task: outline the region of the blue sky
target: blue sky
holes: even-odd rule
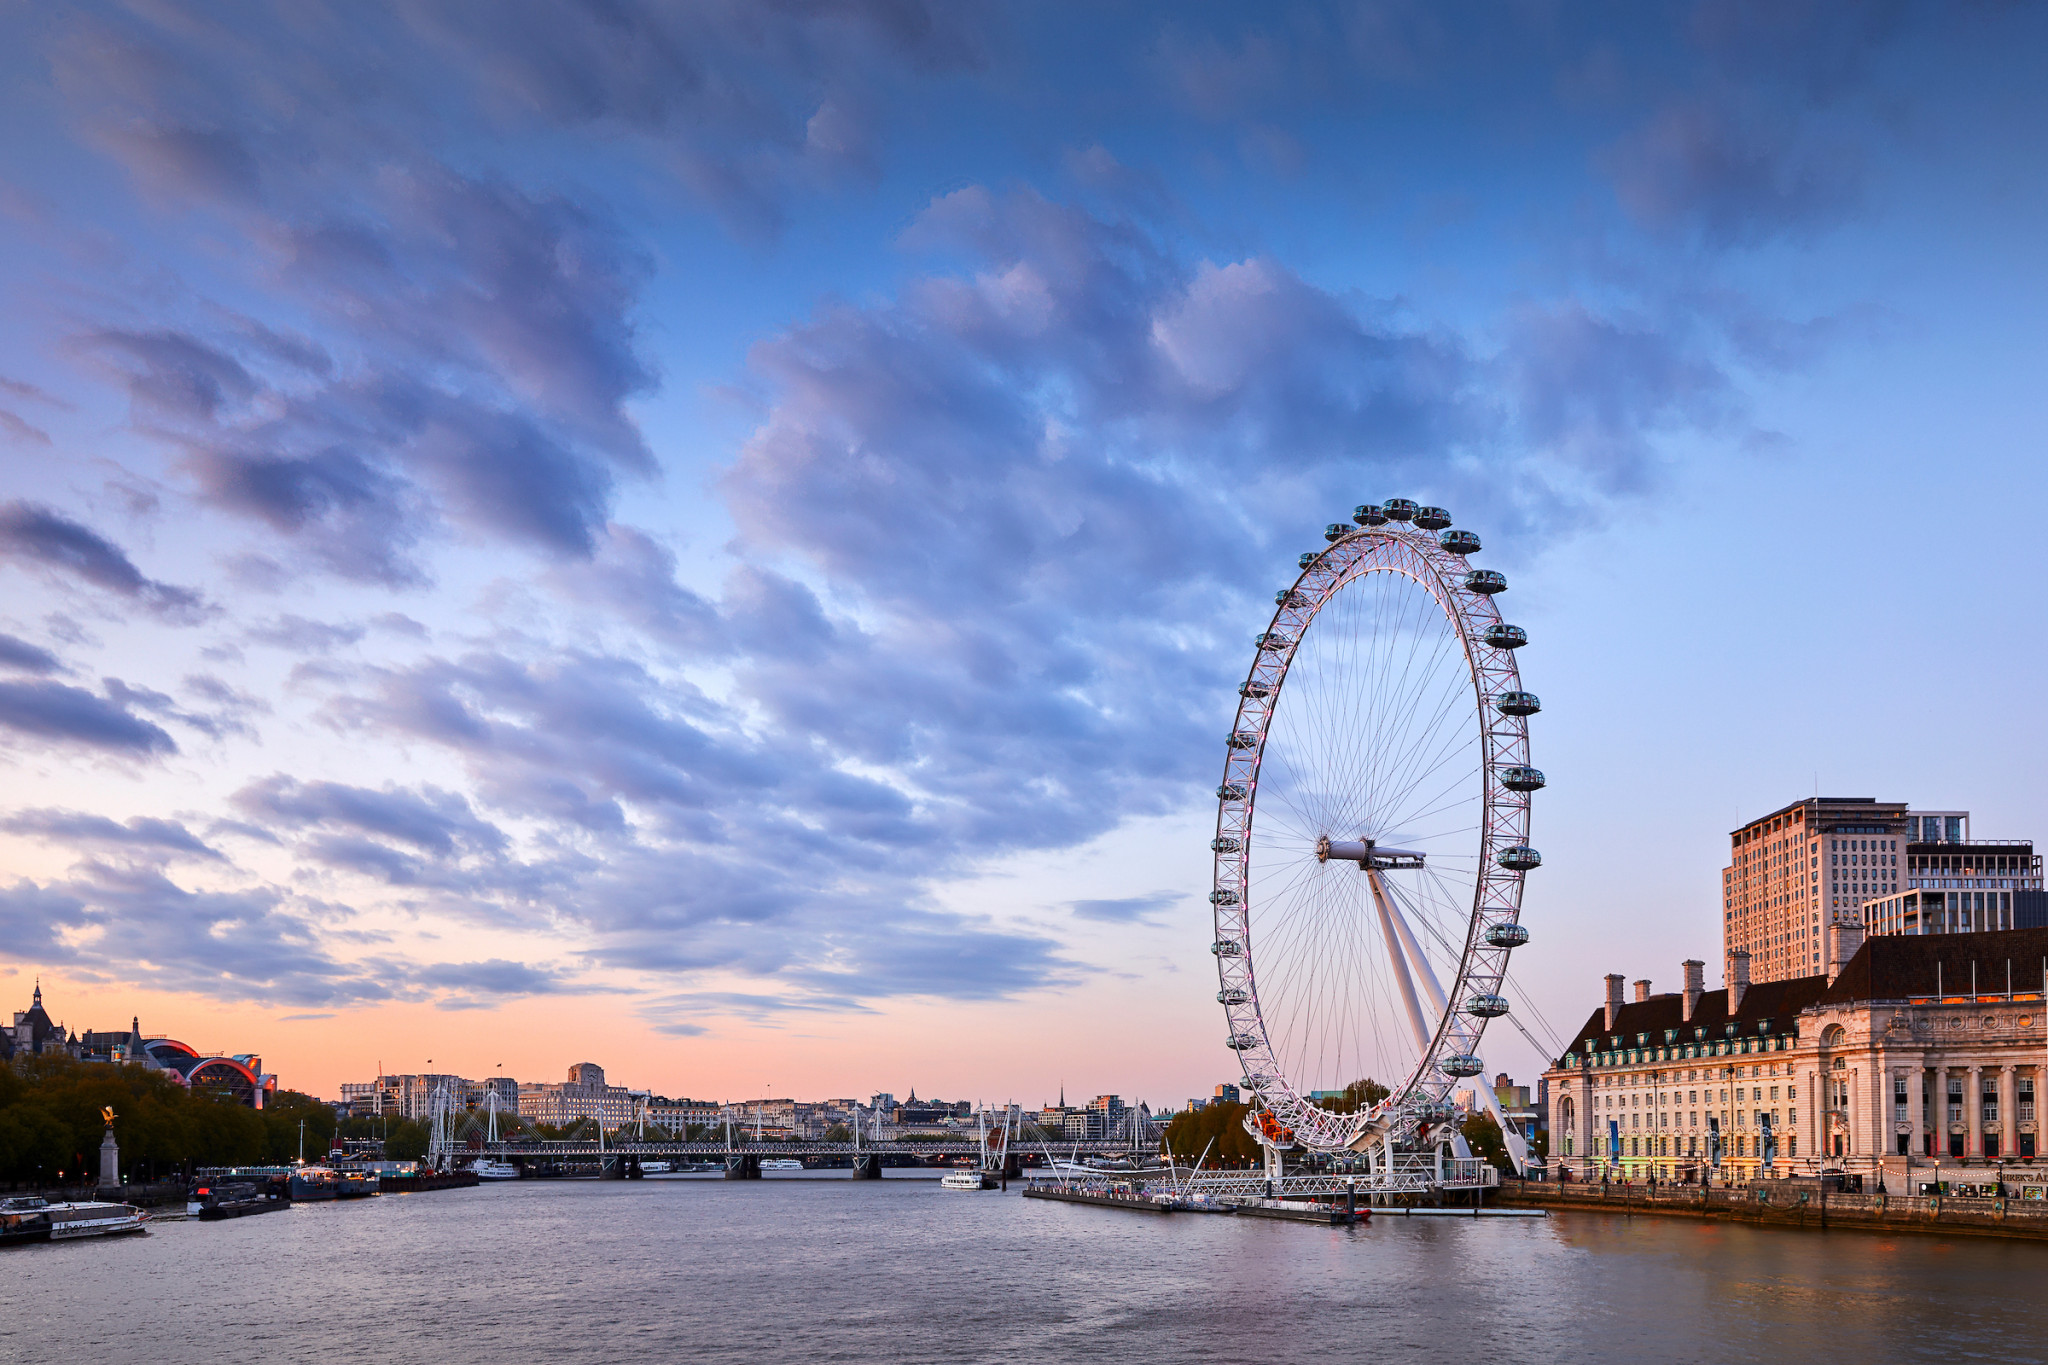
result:
[[[1973,810],[1987,837],[2038,831],[2035,586],[2041,492],[2043,15],[2037,5],[935,6],[902,3],[34,7],[5,17],[0,250],[0,970],[59,982],[74,1023],[128,1015],[247,1050],[314,1088],[427,1058],[536,1076],[585,1058],[678,1093],[1074,1090],[1179,1098],[1223,1078],[1203,900],[1217,743],[1261,608],[1324,523],[1359,501],[1403,494],[1449,505],[1512,578],[1544,770],[1523,994],[1565,1030],[1611,970],[1670,982],[1682,957],[1718,958],[1717,867],[1731,825],[1819,788]]]

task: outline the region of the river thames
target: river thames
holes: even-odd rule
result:
[[[1345,1230],[1199,1215],[1155,1216],[943,1189],[925,1178],[856,1182],[839,1175],[760,1180],[534,1181],[293,1209],[224,1223],[166,1222],[144,1236],[0,1252],[0,1361],[196,1365],[292,1360],[629,1362],[1142,1360],[1146,1362],[1444,1359],[1690,1361],[2045,1360],[2038,1290],[2048,1272],[2048,1246],[2003,1241],[1753,1229],[1685,1220],[1570,1213],[1539,1219],[1380,1218]]]

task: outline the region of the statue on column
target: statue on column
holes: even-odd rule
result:
[[[121,1188],[118,1146],[113,1127],[116,1115],[112,1107],[108,1106],[100,1111],[107,1126],[100,1149],[100,1166],[99,1185],[102,1192],[111,1191],[118,1194]]]

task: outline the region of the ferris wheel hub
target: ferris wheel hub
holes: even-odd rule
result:
[[[1374,840],[1333,840],[1325,836],[1317,841],[1316,855],[1319,862],[1337,861],[1356,862],[1361,868],[1390,869],[1419,869],[1425,866],[1426,854],[1421,851],[1391,848],[1379,845]]]

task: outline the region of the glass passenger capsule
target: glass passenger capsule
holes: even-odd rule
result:
[[[1540,700],[1536,694],[1525,691],[1509,691],[1498,695],[1495,699],[1495,707],[1503,715],[1524,717],[1538,713],[1541,709]]]
[[[1255,681],[1248,681],[1239,688],[1241,697],[1248,698],[1264,698],[1270,695],[1271,689],[1267,684]]]
[[[1258,737],[1255,733],[1242,731],[1230,733],[1226,742],[1229,748],[1240,750],[1245,750],[1257,747]]]
[[[1420,509],[1414,501],[1403,498],[1394,498],[1386,501],[1382,506],[1383,512],[1389,519],[1406,522],[1412,520]]]
[[[1520,923],[1499,923],[1489,927],[1485,934],[1486,942],[1493,947],[1510,949],[1525,945],[1529,940],[1529,931]]]
[[[1240,898],[1236,891],[1227,889],[1219,889],[1211,892],[1209,899],[1212,905],[1223,906],[1233,906],[1238,904]]]
[[[1227,988],[1218,992],[1216,997],[1218,1002],[1227,1005],[1241,1005],[1247,1003],[1250,998],[1249,992],[1241,988]]]
[[[1327,541],[1334,543],[1345,536],[1353,533],[1355,527],[1342,523],[1331,523],[1326,525],[1324,533]]]
[[[1226,1046],[1234,1050],[1242,1051],[1256,1049],[1259,1045],[1260,1041],[1257,1035],[1249,1032],[1232,1035],[1226,1042]]]
[[[1442,1059],[1438,1067],[1445,1075],[1456,1078],[1466,1078],[1480,1074],[1483,1068],[1482,1060],[1478,1056],[1470,1054],[1452,1054]]]
[[[1500,995],[1483,993],[1474,995],[1466,1000],[1464,1008],[1466,1014],[1480,1018],[1496,1018],[1509,1014],[1509,1002]]]
[[[1489,569],[1477,569],[1468,573],[1464,580],[1464,586],[1471,591],[1489,596],[1505,591],[1508,585],[1504,575],[1498,571]]]
[[[1263,650],[1282,650],[1293,644],[1293,638],[1283,633],[1267,631],[1254,637],[1254,645]]]
[[[1275,605],[1281,607],[1304,607],[1309,605],[1309,598],[1304,594],[1292,589],[1281,589],[1274,597]]]
[[[1303,552],[1298,558],[1299,568],[1306,569],[1320,557],[1320,552]]]
[[[1449,1122],[1457,1118],[1458,1110],[1455,1104],[1443,1101],[1427,1101],[1414,1106],[1411,1111],[1419,1122],[1437,1124]]]
[[[1439,543],[1446,551],[1461,556],[1467,556],[1479,552],[1482,546],[1479,537],[1470,530],[1446,530],[1438,537]]]
[[[1212,954],[1221,958],[1235,958],[1243,956],[1244,952],[1243,944],[1239,941],[1226,939],[1215,941],[1212,945]]]
[[[1388,518],[1383,506],[1368,503],[1360,505],[1354,509],[1353,520],[1361,526],[1375,527],[1385,524]]]
[[[1546,784],[1544,774],[1533,767],[1511,766],[1500,770],[1500,780],[1503,786],[1510,790],[1520,792],[1530,792],[1542,789]]]
[[[1485,643],[1495,648],[1512,650],[1519,648],[1527,643],[1527,634],[1521,627],[1503,623],[1497,623],[1488,627],[1484,634]]]
[[[1414,516],[1414,524],[1422,529],[1430,531],[1441,531],[1452,525],[1452,518],[1448,511],[1440,507],[1426,506],[1417,509]]]
[[[1240,840],[1230,837],[1220,837],[1213,840],[1210,845],[1212,852],[1220,854],[1234,854],[1240,851],[1242,845]]]
[[[1219,800],[1230,802],[1242,801],[1246,794],[1246,788],[1238,784],[1226,783],[1216,788],[1216,794]]]
[[[1495,859],[1501,867],[1513,871],[1522,871],[1533,870],[1541,865],[1541,854],[1533,848],[1525,845],[1516,845],[1500,850]]]

